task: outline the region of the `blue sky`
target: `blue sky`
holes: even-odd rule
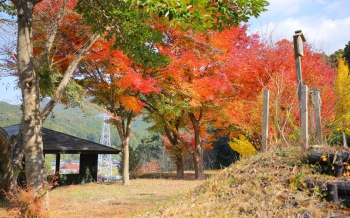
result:
[[[295,30],[302,30],[306,38],[307,42],[314,46],[314,48],[327,54],[331,54],[338,49],[343,49],[350,40],[350,0],[270,0],[270,5],[267,12],[262,13],[258,19],[252,18],[249,23],[251,25],[249,29],[249,33],[259,33],[264,40],[271,39],[275,41],[282,39],[287,39],[291,40]],[[15,78],[9,77],[0,77],[0,101],[4,101],[14,104],[20,104],[20,90],[15,88]]]
[[[19,104],[20,104],[21,100],[21,93],[19,89],[17,88],[16,83],[17,78],[7,76],[9,77],[0,77],[0,101],[4,101],[14,105]]]
[[[264,37],[270,37],[271,33],[273,33],[273,40],[278,40],[283,38],[291,40],[295,30],[302,30],[306,38],[307,42],[314,46],[317,49],[327,54],[331,54],[338,49],[343,49],[350,40],[350,0],[269,0],[270,4],[267,12],[262,13],[258,19],[252,18],[249,23],[251,24],[249,31],[251,33],[258,33]]]

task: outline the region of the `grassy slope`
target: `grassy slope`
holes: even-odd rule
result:
[[[207,180],[200,186],[192,191],[189,195],[174,203],[169,203],[152,213],[147,215],[147,217],[331,217],[335,214],[350,218],[350,213],[345,209],[341,211],[341,205],[329,203],[322,199],[323,195],[317,190],[307,190],[304,182],[306,178],[315,178],[325,180],[335,180],[330,176],[318,175],[313,168],[307,165],[302,163],[302,150],[298,147],[289,147],[281,150],[272,150],[264,154],[260,154],[247,158],[243,158],[230,167],[220,172],[217,176]]]

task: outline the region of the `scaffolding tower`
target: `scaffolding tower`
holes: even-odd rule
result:
[[[107,179],[111,177],[112,177],[112,155],[110,154],[99,154],[98,163],[98,171],[101,176],[103,173],[104,177],[105,175]],[[110,136],[110,124],[107,122],[105,122],[111,117],[106,114],[105,113],[100,115],[103,119],[100,140],[100,144],[110,147],[111,147]]]

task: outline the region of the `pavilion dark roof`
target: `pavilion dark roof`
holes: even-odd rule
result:
[[[113,148],[97,143],[93,142],[83,139],[70,135],[56,131],[43,127],[41,128],[42,132],[44,152],[46,154],[106,154],[118,154],[121,150]],[[2,128],[10,135],[17,135],[19,131],[19,124],[10,126]]]

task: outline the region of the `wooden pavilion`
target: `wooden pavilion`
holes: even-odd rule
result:
[[[83,139],[70,135],[43,127],[42,128],[42,135],[43,143],[44,155],[49,154],[56,154],[56,172],[59,172],[60,164],[61,154],[80,154],[79,174],[65,174],[59,175],[59,185],[82,184],[97,181],[98,165],[98,154],[119,154],[121,150],[113,148]],[[3,127],[10,136],[14,135],[18,135],[19,129],[19,124],[10,126],[6,127]]]

